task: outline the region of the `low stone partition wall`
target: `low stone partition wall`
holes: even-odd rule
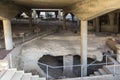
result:
[[[21,45],[17,47],[12,50],[4,59],[0,60],[0,70],[2,70],[10,68],[17,68],[19,71],[20,67],[20,64],[19,66],[20,62],[20,56],[22,48],[22,45]]]
[[[19,46],[15,48],[10,52],[8,56],[9,58],[9,62],[10,68],[17,68],[19,71],[20,67],[20,61],[21,57],[22,45]]]

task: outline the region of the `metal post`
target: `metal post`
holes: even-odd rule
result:
[[[9,54],[9,68],[13,68],[12,61],[12,54]]]
[[[24,38],[24,34],[23,37],[23,43],[25,41]]]
[[[107,65],[107,54],[106,56],[106,67]]]
[[[114,74],[112,75],[115,75],[115,62],[114,65]]]
[[[48,65],[46,65],[46,80],[48,80]]]
[[[83,76],[82,73],[83,74],[81,70],[81,77]],[[82,69],[83,65],[81,65],[81,69]]]

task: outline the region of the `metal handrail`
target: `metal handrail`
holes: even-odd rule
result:
[[[38,64],[45,66],[49,66],[51,68],[63,68],[64,66],[52,66],[44,63],[38,62]],[[89,68],[90,65],[104,65],[107,63],[100,63],[94,64],[96,60],[92,62],[93,63],[87,64]],[[77,65],[66,66],[64,67],[78,67],[83,65],[79,64]],[[107,56],[107,57],[110,56],[115,56],[113,55],[106,55],[106,54],[102,57]],[[113,64],[113,62],[108,62],[107,64]]]
[[[48,80],[49,72],[49,68],[55,69],[67,67],[82,67],[84,65],[78,64],[78,65],[64,66],[53,66],[43,63],[39,62],[37,63],[46,67],[46,79]],[[95,64],[96,61],[91,62],[93,63],[87,64],[87,67],[91,66],[95,66],[106,65],[106,66],[111,64],[116,65],[112,62],[107,62],[107,61],[104,63],[97,63]],[[116,56],[114,55],[110,55],[106,54],[102,57],[106,56],[106,60],[108,56]],[[116,70],[114,65],[114,76],[115,74],[115,70]]]
[[[80,67],[84,66],[80,64],[68,66],[53,66],[43,63],[39,62],[36,64],[41,65],[45,67],[46,67],[46,79],[48,80],[49,76],[49,68],[55,69],[67,67]],[[106,62],[104,63],[96,63],[95,65],[96,60],[89,64],[87,64],[87,67],[91,66],[95,66],[106,65],[106,66],[111,64],[116,65],[112,62],[107,62],[107,57],[110,56],[115,56],[117,54],[111,55],[106,54],[102,57],[106,56]],[[113,74],[115,75],[116,70],[114,65],[114,73]],[[18,56],[17,56],[15,57],[20,57]],[[11,54],[10,57],[11,58]],[[10,59],[10,60],[11,60],[12,59]],[[31,59],[31,61],[32,61],[32,60]],[[12,65],[11,66],[12,68]]]

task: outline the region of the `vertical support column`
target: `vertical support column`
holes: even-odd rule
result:
[[[36,20],[37,16],[36,18],[37,15],[36,10],[33,10],[32,14],[34,21],[33,19],[34,26],[36,24]]]
[[[93,19],[93,26],[95,32],[96,30],[96,19]]]
[[[110,24],[110,28],[111,26],[114,33],[115,32],[114,25],[114,14],[112,13],[107,14],[109,15]]]
[[[5,45],[6,50],[11,50],[13,48],[12,37],[11,24],[10,20],[6,20],[8,19],[4,20],[3,21],[3,25],[4,33]]]
[[[100,21],[99,17],[95,19],[96,27],[96,32],[100,32]]]
[[[116,16],[117,22],[116,29],[116,33],[120,32],[119,31],[119,13],[116,13],[117,17]]]
[[[40,11],[36,11],[36,12],[38,16],[39,19],[40,17]]]
[[[72,22],[74,21],[74,16],[71,12]]]
[[[66,77],[69,76],[67,77],[72,76],[73,76],[73,56],[71,55],[66,55],[68,56],[63,56],[63,60],[64,70],[63,74],[64,73]]]
[[[32,14],[31,10],[28,14],[29,18],[29,28],[32,28]]]
[[[82,64],[81,71],[81,75],[82,77],[87,75],[87,21],[81,21],[81,66]]]
[[[66,30],[66,16],[63,16],[63,29]]]
[[[36,19],[37,14],[35,9],[34,11],[33,9],[33,18]]]
[[[28,15],[29,19],[28,17],[29,21],[29,27],[31,30],[32,26],[32,10],[27,11],[29,12],[24,12]]]
[[[58,16],[60,22],[61,19],[61,10],[58,10]]]
[[[118,18],[117,24],[118,28],[118,32],[120,32],[120,13],[117,13],[117,20]]]
[[[66,23],[66,16],[67,14],[64,10],[63,12],[63,29],[66,30],[67,30]]]
[[[55,18],[57,19],[58,12],[56,10],[55,13]]]
[[[29,16],[29,26],[31,29],[32,25],[32,16]]]

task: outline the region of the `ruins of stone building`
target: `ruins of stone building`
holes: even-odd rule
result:
[[[1,0],[0,3],[0,80],[119,80],[120,78],[120,4],[119,6],[120,0]]]

